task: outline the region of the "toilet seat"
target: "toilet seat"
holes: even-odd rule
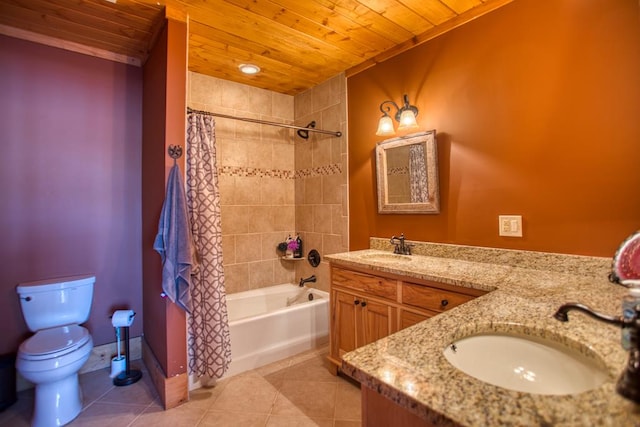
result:
[[[36,334],[24,341],[19,348],[19,357],[25,360],[30,360],[34,361],[55,358],[73,352],[92,339],[87,329],[78,325],[68,325],[59,327],[47,329],[36,332]]]

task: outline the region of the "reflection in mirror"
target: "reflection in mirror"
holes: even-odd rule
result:
[[[376,156],[378,195],[378,213],[406,213],[417,214],[421,213],[430,214],[439,213],[439,192],[437,162],[437,151],[434,130],[378,142],[376,149]]]

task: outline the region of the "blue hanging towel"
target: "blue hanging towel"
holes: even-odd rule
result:
[[[163,268],[162,273],[162,287],[164,292],[170,300],[189,313],[191,312],[190,283],[193,260],[192,253],[192,242],[185,194],[179,168],[176,163],[170,171],[167,186],[166,195],[159,222],[159,228],[153,247],[161,255]]]

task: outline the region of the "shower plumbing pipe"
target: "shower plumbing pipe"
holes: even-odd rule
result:
[[[314,129],[315,121],[311,122],[305,127],[281,123],[249,118],[233,116],[224,114],[192,109],[187,107],[187,113],[194,113],[236,120],[281,127],[299,130],[298,131],[298,135],[304,139],[308,139],[308,132],[313,132],[323,134],[332,135],[336,137],[341,137],[343,132],[337,131],[331,131],[319,129]],[[306,137],[302,135],[306,133]]]

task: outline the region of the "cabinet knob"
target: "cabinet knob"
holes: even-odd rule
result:
[[[361,302],[357,299],[354,300],[354,305],[359,305],[360,303]]]
[[[449,303],[447,299],[443,299],[441,302],[441,306],[444,307],[446,307],[448,304]]]
[[[362,307],[365,307],[367,305],[366,301],[362,301],[361,304]]]

